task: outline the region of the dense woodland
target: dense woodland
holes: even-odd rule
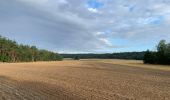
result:
[[[149,50],[145,53],[144,58],[144,63],[155,64],[170,64],[170,43],[166,43],[166,41],[165,40],[161,40],[157,46],[157,51],[155,52],[149,51]]]
[[[20,45],[18,44],[14,41],[8,39],[1,36],[0,37],[0,62],[22,62],[39,61],[51,61],[62,60],[62,56],[61,56],[58,54],[50,51],[37,49],[35,46],[22,45],[22,44]]]
[[[122,53],[114,53],[100,54],[60,54],[65,58],[72,58],[77,60],[78,59],[94,59],[92,58],[101,59],[132,59],[139,60],[143,60],[145,52],[124,52]]]

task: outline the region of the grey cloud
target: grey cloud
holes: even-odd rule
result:
[[[2,34],[11,36],[17,39],[21,39],[20,43],[21,42],[27,40],[26,42],[40,46],[43,48],[50,47],[46,49],[48,49],[61,51],[65,50],[76,51],[86,51],[84,52],[98,48],[98,45],[107,45],[101,42],[93,33],[88,31],[86,26],[88,25],[88,22],[84,22],[83,19],[82,19],[75,15],[71,12],[61,12],[57,9],[58,10],[54,13],[52,12],[47,9],[43,8],[41,8],[46,10],[37,9],[36,5],[28,4],[24,4],[27,2],[13,1],[11,5],[11,0],[0,1],[2,11],[5,11],[0,16],[2,16],[0,19],[1,20],[0,29]],[[2,19],[3,15],[5,20]],[[47,44],[45,45],[40,45],[42,44]]]

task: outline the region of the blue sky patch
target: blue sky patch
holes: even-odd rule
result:
[[[157,25],[159,25],[163,23],[164,19],[164,17],[163,16],[160,16],[150,19],[150,24]]]
[[[96,0],[89,0],[87,3],[88,7],[95,9],[98,9],[104,6],[104,4],[103,3]]]

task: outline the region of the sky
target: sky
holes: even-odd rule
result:
[[[60,53],[104,53],[121,52],[140,51],[144,51],[148,49],[152,50],[156,49],[155,45],[162,39],[164,39],[170,42],[170,0],[0,0],[0,35],[16,41],[20,44],[34,45],[41,49],[45,49]]]

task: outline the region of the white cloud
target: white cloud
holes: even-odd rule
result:
[[[93,13],[98,13],[98,10],[94,8],[88,8],[89,11]]]
[[[112,44],[108,39],[104,38],[100,38],[101,41],[108,46],[112,46]]]
[[[104,35],[106,33],[104,32],[98,32],[94,33],[98,36],[100,35]]]

